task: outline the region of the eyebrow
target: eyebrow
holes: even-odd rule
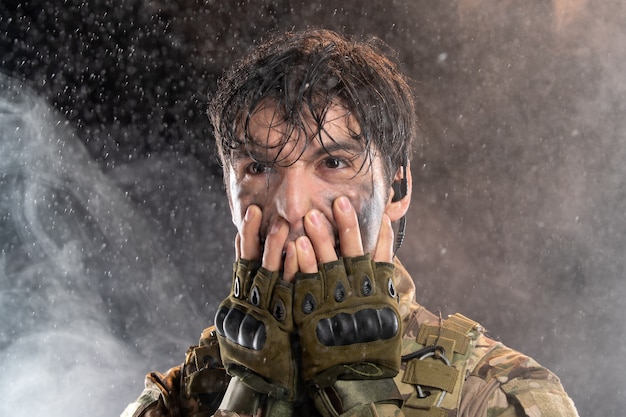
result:
[[[365,147],[362,141],[358,140],[355,138],[350,138],[343,142],[339,142],[331,137],[330,143],[325,143],[318,141],[319,146],[313,156],[318,157],[324,154],[329,155],[339,151],[345,151],[356,157],[362,154],[366,151]]]
[[[332,155],[337,152],[347,152],[356,159],[360,156],[366,153],[366,147],[363,142],[355,138],[346,138],[346,140],[340,142],[332,138],[324,143],[317,139],[312,140],[306,145],[307,149],[295,160],[299,160],[305,152],[311,145],[316,148],[310,156],[313,160],[326,155]],[[272,152],[275,148],[260,145],[253,145],[249,147],[242,143],[242,146],[232,149],[231,154],[232,160],[238,160],[251,159],[255,161],[266,162],[270,161],[275,162],[277,158],[284,148],[284,144],[276,147],[277,153]],[[316,144],[311,143],[316,141]]]

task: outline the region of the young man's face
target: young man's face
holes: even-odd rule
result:
[[[234,151],[231,161],[224,164],[225,181],[234,225],[241,231],[243,219],[247,208],[253,204],[261,208],[263,215],[260,233],[261,242],[265,241],[270,225],[278,218],[284,219],[289,227],[288,243],[305,234],[303,219],[308,210],[316,209],[324,214],[329,232],[335,237],[335,250],[339,250],[336,226],[332,213],[332,202],[340,196],[346,196],[351,202],[357,213],[365,253],[372,253],[375,249],[383,214],[390,203],[390,184],[384,173],[383,161],[374,148],[369,155],[361,140],[353,138],[360,130],[358,124],[345,107],[335,104],[331,105],[326,113],[321,134],[310,114],[303,116],[304,129],[294,129],[283,122],[282,114],[277,114],[274,102],[267,100],[259,105],[249,121],[249,133],[255,144],[248,148]],[[285,142],[285,134],[289,137],[284,145],[278,145]]]

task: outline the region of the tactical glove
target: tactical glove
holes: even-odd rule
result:
[[[241,382],[256,392],[269,395],[279,400],[290,401],[294,399],[296,394],[296,365],[293,358],[291,338],[294,327],[292,312],[293,288],[291,284],[280,279],[279,274],[259,267],[257,263],[245,260],[240,260],[234,264],[232,285],[230,294],[220,305],[216,314],[215,321],[223,364],[230,374],[238,377]]]
[[[401,352],[401,323],[398,307],[398,301],[393,279],[394,265],[390,263],[374,263],[368,254],[360,257],[346,258],[320,265],[318,274],[301,274],[296,277],[293,312],[302,351],[302,376],[307,386],[316,390],[331,386],[338,380],[374,380],[393,378],[399,371]]]

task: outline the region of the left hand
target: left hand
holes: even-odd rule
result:
[[[287,258],[284,265],[285,277],[295,276],[293,315],[298,331],[302,353],[302,377],[308,385],[330,386],[338,379],[376,379],[393,377],[398,371],[400,363],[401,335],[401,322],[393,278],[393,232],[389,218],[384,214],[374,255],[364,254],[356,212],[346,197],[340,197],[333,203],[333,214],[338,232],[341,258],[337,254],[322,215],[319,211],[313,210],[307,213],[304,222],[307,235],[296,239],[296,255],[291,259]]]

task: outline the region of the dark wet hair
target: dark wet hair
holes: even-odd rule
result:
[[[319,29],[295,32],[273,37],[253,50],[237,63],[220,81],[216,94],[212,97],[208,113],[213,125],[219,156],[223,164],[229,162],[232,150],[251,146],[252,139],[248,133],[248,120],[261,103],[270,102],[278,111],[279,122],[286,122],[291,128],[290,132],[303,126],[303,112],[310,112],[321,132],[325,114],[331,104],[344,105],[359,124],[360,132],[353,132],[354,138],[362,141],[371,163],[372,150],[382,156],[389,181],[410,154],[412,141],[417,132],[415,108],[412,93],[406,78],[399,72],[396,65],[380,51],[375,41],[359,42],[332,31]],[[289,139],[289,131],[285,136],[283,144]]]

